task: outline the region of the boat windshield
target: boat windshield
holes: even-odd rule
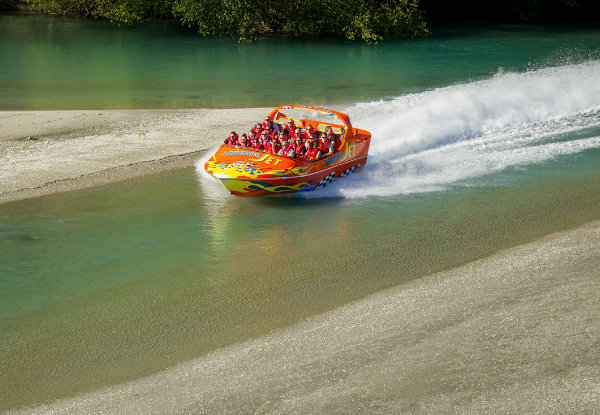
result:
[[[322,108],[297,105],[287,105],[281,106],[273,110],[269,116],[274,121],[281,124],[286,123],[290,120],[293,120],[297,126],[302,128],[306,127],[304,120],[310,120],[313,127],[317,130],[323,131],[326,126],[331,126],[334,133],[341,138],[342,144],[346,139],[346,133],[353,131],[348,115],[332,110]]]

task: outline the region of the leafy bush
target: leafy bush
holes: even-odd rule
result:
[[[100,18],[105,18],[115,21],[127,23],[138,23],[154,17],[168,17],[172,16],[172,0],[61,0],[28,0],[29,3],[46,13],[54,15],[75,15],[90,16]]]
[[[385,37],[412,37],[423,36],[428,33],[426,25],[418,6],[418,0],[287,0],[286,2],[274,0],[69,0],[27,0],[32,4],[51,14],[75,14],[107,18],[114,21],[129,23],[140,22],[153,17],[176,17],[185,24],[197,27],[200,34],[209,35],[229,36],[242,40],[253,40],[262,35],[275,34],[288,36],[309,35],[333,35],[353,39],[362,39],[368,42],[375,42]]]

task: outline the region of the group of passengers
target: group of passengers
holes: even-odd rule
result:
[[[312,125],[308,125],[304,131],[295,125],[294,120],[289,120],[286,125],[275,123],[267,116],[262,123],[257,123],[247,134],[245,133],[240,136],[233,130],[223,143],[236,148],[247,148],[293,158],[302,158],[311,161],[315,161],[330,156],[335,152],[336,142],[336,137],[331,126],[326,126],[324,131],[316,131]]]

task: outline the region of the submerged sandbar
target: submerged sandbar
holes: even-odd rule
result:
[[[600,243],[600,222],[595,221],[578,228],[547,236],[535,242],[502,251],[493,256],[382,291],[297,324],[245,342],[229,346],[151,376],[12,413],[269,413],[591,413],[598,409],[599,350],[596,346],[600,337],[600,310],[597,299],[600,294],[600,256],[597,248]]]
[[[0,163],[3,167],[0,173],[0,203],[99,185],[171,169],[190,166],[198,159],[201,152],[217,146],[231,130],[244,130],[264,117],[270,108],[248,108],[242,109],[149,110],[69,111],[0,111]]]

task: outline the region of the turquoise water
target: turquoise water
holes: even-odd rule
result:
[[[190,29],[184,29],[173,23],[151,23],[137,26],[117,25],[110,22],[16,14],[0,14],[0,109],[188,108],[205,107],[227,108],[273,106],[288,102],[328,105],[397,96],[409,92],[417,92],[454,83],[486,78],[501,70],[518,71],[597,56],[600,44],[596,28],[575,28],[559,30],[550,28],[513,26],[464,30],[448,28],[435,29],[432,39],[383,42],[376,46],[333,40],[262,39],[253,44],[244,44],[225,38],[203,38]]]
[[[235,342],[258,335],[394,285],[406,283],[436,271],[447,269],[557,230],[566,229],[600,217],[599,152],[597,148],[550,163],[479,179],[475,187],[459,187],[454,190],[371,199],[225,199],[190,168],[103,187],[1,205],[0,251],[1,333],[3,408],[38,402],[143,375]],[[556,173],[576,162],[578,166],[567,173]]]
[[[222,198],[190,168],[88,190],[5,204],[0,207],[0,289],[2,293],[0,349],[4,364],[0,380],[3,390],[2,408],[38,402],[151,373],[210,351],[290,324],[390,286],[406,283],[435,271],[444,270],[552,232],[600,218],[599,151],[594,150],[522,171],[505,172],[500,176],[480,179],[476,187],[460,187],[450,191],[388,197],[381,199],[244,199]],[[579,166],[565,175],[555,171],[577,161]]]
[[[204,39],[166,24],[114,28],[110,23],[23,15],[0,15],[1,101],[6,109],[47,108],[246,106],[270,105],[290,101],[344,104],[354,124],[374,133],[369,161],[364,171],[314,193],[285,198],[235,199],[202,173],[201,165],[114,184],[0,205],[0,410],[45,402],[146,375],[232,344],[281,328],[392,286],[400,286],[542,236],[600,218],[600,90],[599,31],[517,27],[442,31],[432,39],[367,46],[362,44],[268,39],[249,46],[224,39]],[[284,54],[285,75],[267,59]],[[512,368],[490,367],[498,372]]]

